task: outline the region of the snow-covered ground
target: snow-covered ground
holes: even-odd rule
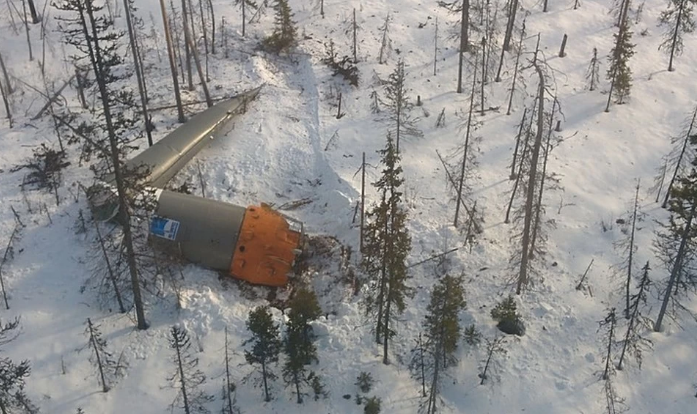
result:
[[[342,243],[358,247],[358,230],[352,223],[355,204],[360,198],[360,155],[365,151],[368,163],[376,166],[388,127],[370,112],[371,91],[383,92],[373,74],[385,79],[401,56],[405,60],[411,101],[420,96],[424,106],[415,108],[424,137],[401,142],[413,246],[411,264],[465,242],[451,224],[454,212],[437,152],[448,153],[464,139],[459,125],[468,106],[471,69],[466,69],[465,94],[455,94],[457,72],[456,17],[437,7],[435,1],[403,0],[325,0],[325,18],[320,17],[317,1],[290,0],[301,39],[296,54],[280,59],[254,50],[260,38],[272,31],[272,13],[247,26],[248,36],[241,39],[240,10],[229,1],[213,0],[218,21],[224,16],[230,31],[230,56],[225,60],[220,49],[210,62],[210,88],[217,97],[265,84],[258,99],[227,135],[215,141],[197,156],[206,180],[207,197],[243,205],[265,202],[277,205],[310,197],[312,202],[287,213],[303,221],[310,233],[336,236]],[[697,37],[685,36],[685,53],[677,58],[675,72],[667,72],[667,56],[657,49],[663,38],[656,22],[667,1],[645,0],[641,21],[633,27],[636,55],[630,60],[635,82],[628,103],[604,112],[608,85],[604,75],[615,29],[605,0],[584,0],[576,11],[572,1],[551,0],[547,14],[538,2],[524,0],[528,15],[526,49],[533,50],[539,32],[540,46],[555,77],[554,89],[562,106],[562,143],[551,153],[548,170],[559,174],[561,189],[546,192],[547,218],[555,220],[540,267],[543,279],[518,298],[528,334],[507,340],[507,355],[499,357],[494,381],[481,386],[477,374],[485,351],[462,344],[459,364],[444,383],[444,413],[597,413],[605,410],[599,373],[604,355],[597,326],[609,307],[623,304],[610,266],[622,261],[611,246],[623,235],[615,220],[627,216],[637,179],[642,179],[641,210],[648,215],[639,225],[637,263],[652,262],[654,280],[667,277],[650,250],[656,220],[667,216],[646,190],[680,125],[697,100]],[[176,392],[165,381],[173,369],[166,335],[173,323],[187,327],[199,349],[200,367],[210,377],[206,389],[218,397],[222,379],[224,327],[228,327],[235,350],[234,377],[239,383],[252,370],[244,361],[241,344],[249,336],[244,325],[250,308],[266,302],[242,293],[237,283],[222,282],[214,272],[188,265],[181,310],[176,310],[174,298],[148,299],[146,311],[150,329],[135,331],[132,317],[98,308],[93,291],[81,289],[90,273],[87,254],[93,234],[75,235],[74,227],[80,210],[87,210],[84,198],[74,199],[78,181],[89,182],[89,170],[77,164],[75,147],[60,192],[62,203],[57,207],[52,195],[30,190],[25,201],[19,189],[24,172],[12,172],[39,144],[57,145],[50,118],[30,120],[45,101],[30,85],[43,90],[38,61],[43,59],[39,25],[30,27],[35,61],[29,61],[23,32],[13,33],[8,12],[0,18],[0,51],[19,91],[12,95],[15,127],[0,119],[0,245],[3,250],[14,227],[12,205],[26,225],[14,245],[15,257],[2,270],[11,309],[2,313],[2,321],[21,315],[22,336],[2,348],[5,356],[32,361],[27,393],[45,413],[74,413],[79,406],[87,413],[158,413],[166,411]],[[419,404],[420,385],[410,377],[405,363],[420,327],[435,274],[432,263],[410,269],[416,296],[410,300],[393,345],[393,364],[384,366],[355,296],[333,276],[319,271],[315,283],[328,316],[317,322],[319,363],[316,369],[327,382],[330,398],[298,405],[280,380],[273,385],[274,401],[266,403],[251,383],[239,384],[238,402],[246,413],[362,413],[362,407],[341,396],[356,393],[355,378],[362,371],[371,372],[377,381],[373,394],[382,398],[385,413],[415,413]],[[485,216],[484,232],[472,250],[464,248],[451,255],[452,272],[465,274],[468,306],[461,323],[476,324],[487,338],[498,333],[488,309],[511,289],[512,226],[502,223],[510,188],[508,169],[525,94],[516,95],[512,116],[505,115],[514,61],[508,55],[501,82],[486,85],[486,106],[502,108],[476,117],[482,124],[476,199]],[[617,391],[633,413],[693,413],[695,401],[697,328],[686,318],[682,328],[669,321],[664,332],[647,334],[655,345],[640,370],[633,360],[616,378]],[[148,34],[152,25],[159,36],[147,38],[147,80],[154,107],[171,104],[171,82],[164,44],[158,0],[137,1]],[[100,393],[85,351],[84,323],[87,316],[99,324],[112,349],[131,363],[126,375],[108,394]],[[341,55],[350,53],[350,40],[344,29],[354,7],[359,24],[360,88],[352,88],[333,77],[322,61],[330,38]],[[58,86],[69,76],[55,22],[50,22],[45,37],[46,76]],[[388,12],[393,16],[390,33],[393,50],[384,66],[377,63],[380,40],[379,28]],[[584,77],[594,46],[602,59],[600,91],[588,92]],[[156,140],[176,125],[175,111],[155,111]],[[433,38],[435,17],[440,23],[438,74],[433,76]],[[591,259],[595,261],[587,279],[593,295],[574,289]],[[176,180],[199,182],[193,162]],[[344,117],[336,120],[336,87],[342,91]],[[523,72],[530,92],[538,85],[533,70]],[[567,57],[557,57],[562,35],[568,34]],[[445,108],[446,128],[436,129],[436,117]],[[198,91],[184,93],[188,101],[201,98]],[[75,91],[67,90],[69,104],[76,107]],[[368,168],[368,177],[374,181],[380,170]],[[651,317],[656,317],[658,300],[653,296]],[[57,12],[48,7],[44,14],[51,20]],[[219,411],[219,399],[208,408]],[[600,222],[612,224],[605,232]]]

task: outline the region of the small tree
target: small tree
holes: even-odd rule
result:
[[[225,328],[225,345],[224,343],[225,351],[224,361],[225,367],[225,375],[223,381],[222,398],[223,404],[221,414],[239,414],[240,412],[236,404],[236,384],[232,382],[231,377],[229,348],[228,334],[227,325]]]
[[[377,397],[373,397],[367,398],[366,401],[364,408],[364,414],[379,414],[381,411],[381,398]]]
[[[488,373],[494,362],[494,356],[497,354],[506,354],[506,350],[503,346],[505,343],[505,336],[498,336],[491,340],[486,337],[486,358],[483,366],[479,375],[480,381],[480,385],[484,385],[485,381],[489,379]]]
[[[697,4],[697,0],[670,0],[668,9],[662,12],[659,18],[659,25],[665,27],[664,40],[659,47],[659,50],[664,49],[670,56],[668,71],[673,71],[673,63],[674,57],[682,54],[683,48],[683,34],[692,33],[695,28],[695,23],[693,19],[693,7]]]
[[[293,46],[296,40],[296,34],[297,30],[293,19],[294,15],[291,10],[287,0],[274,0],[273,8],[275,12],[275,24],[273,33],[264,40],[264,46],[269,50],[275,53],[279,54]]]
[[[634,54],[634,44],[631,43],[632,35],[629,19],[625,16],[620,25],[617,33],[613,35],[615,42],[614,46],[609,55],[609,66],[607,72],[607,78],[611,82],[607,105],[605,111],[609,112],[610,102],[614,99],[617,104],[622,104],[629,95],[632,84],[632,72],[629,64],[629,60]],[[624,0],[628,5],[630,0]]]
[[[297,403],[303,403],[302,385],[306,384],[312,387],[312,380],[319,381],[316,385],[318,390],[323,389],[321,381],[314,372],[307,370],[306,366],[314,362],[318,362],[316,348],[314,344],[315,337],[310,322],[317,319],[322,313],[315,294],[311,291],[301,289],[295,293],[289,304],[288,323],[283,345],[283,350],[287,357],[286,361],[283,367],[283,378],[287,384],[295,387]]]
[[[392,18],[389,13],[388,13],[382,26],[379,27],[380,32],[382,33],[381,38],[381,44],[379,52],[378,61],[379,64],[384,64],[389,56],[392,50],[392,41],[389,35],[390,25]]]
[[[88,339],[88,344],[85,346],[90,348],[91,352],[90,361],[97,371],[100,385],[103,392],[108,392],[117,379],[123,375],[125,367],[125,362],[121,360],[115,360],[112,353],[107,348],[107,343],[99,330],[100,326],[92,323],[90,317],[87,320],[87,326],[85,330],[85,335]]]
[[[418,118],[411,117],[411,112],[413,105],[409,99],[406,84],[405,64],[403,60],[399,60],[395,69],[389,76],[385,86],[385,99],[381,102],[388,110],[386,115],[386,119],[390,124],[390,131],[392,135],[396,140],[396,147],[395,149],[398,153],[400,149],[400,140],[407,137],[420,138],[423,134],[416,125]]]
[[[252,333],[252,337],[243,343],[244,346],[251,344],[251,348],[245,351],[245,360],[250,364],[257,364],[260,366],[262,375],[261,382],[263,384],[265,399],[268,403],[271,399],[268,382],[276,379],[276,375],[271,369],[270,364],[277,363],[282,344],[279,335],[279,327],[274,323],[268,306],[260,306],[250,312],[248,320],[246,324],[248,330]]]
[[[615,266],[618,273],[625,273],[623,286],[624,284],[625,307],[624,312],[625,318],[629,319],[631,314],[630,307],[631,285],[633,280],[634,262],[635,254],[638,248],[636,242],[637,222],[642,220],[643,215],[639,208],[639,199],[640,181],[637,181],[633,203],[629,216],[627,227],[626,237],[617,241],[614,246],[620,253],[622,257],[622,262]]]
[[[514,334],[520,336],[524,335],[525,329],[521,316],[517,310],[517,305],[515,299],[512,295],[510,295],[501,301],[502,302],[497,303],[490,313],[493,319],[498,322],[497,327],[503,332],[509,334]]]
[[[38,411],[28,398],[24,390],[26,380],[31,372],[29,360],[24,360],[17,364],[7,357],[0,357],[0,408],[3,413],[22,414],[33,414]],[[0,345],[4,345],[16,339],[19,334],[18,329],[20,326],[19,318],[4,323],[0,322]]]
[[[428,388],[425,394],[426,399],[421,404],[421,410],[427,414],[433,414],[437,412],[437,404],[440,399],[440,390],[445,370],[458,362],[456,354],[461,334],[461,328],[459,322],[459,313],[466,308],[466,302],[464,297],[463,278],[446,275],[438,281],[433,289],[424,322],[425,339],[423,344],[418,344],[426,349],[422,351],[412,352],[412,360],[410,365],[412,376],[422,381],[422,387]],[[428,377],[428,387],[423,386],[423,380]]]
[[[642,312],[642,308],[646,307],[648,294],[652,286],[652,283],[649,277],[649,263],[648,260],[646,264],[642,269],[642,276],[638,284],[638,292],[631,296],[630,309],[630,316],[625,337],[622,343],[622,349],[617,367],[618,370],[622,370],[625,357],[628,353],[634,356],[639,367],[641,367],[643,351],[652,347],[652,341],[644,336],[642,333],[650,328],[650,321]]]
[[[593,47],[593,55],[590,61],[588,69],[586,75],[586,79],[589,83],[588,86],[590,91],[594,91],[596,89],[599,82],[599,61],[597,55],[597,48]]]
[[[206,377],[204,373],[198,369],[199,360],[193,356],[190,347],[191,345],[190,340],[185,330],[174,325],[170,331],[170,336],[169,340],[170,348],[176,351],[172,359],[176,367],[175,372],[167,380],[173,388],[178,389],[177,395],[170,406],[173,411],[175,406],[184,409],[186,414],[198,413],[199,414],[207,414],[211,412],[206,405],[215,399],[214,397],[204,392],[201,388],[206,382]]]

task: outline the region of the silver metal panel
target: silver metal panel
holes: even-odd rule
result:
[[[218,103],[191,118],[184,124],[156,143],[125,163],[127,168],[134,169],[142,166],[149,169],[149,174],[145,182],[150,185],[157,188],[163,188],[169,180],[187,164],[210,140],[215,139],[228,122],[237,115],[243,113],[248,103],[256,98],[261,87],[259,87],[235,97]],[[110,184],[113,180],[113,175],[104,180]]]
[[[199,197],[170,191],[162,191],[157,202],[156,216],[174,221],[177,226],[172,233],[172,226],[168,226],[167,232],[160,236],[160,241],[178,244],[182,253],[188,260],[213,269],[229,271],[234,251],[239,235],[246,209],[242,207]]]

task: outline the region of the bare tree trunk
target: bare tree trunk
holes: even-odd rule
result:
[[[469,50],[468,32],[469,28],[469,0],[462,0],[461,20],[460,37],[459,59],[458,68],[458,78],[457,93],[462,93],[462,85],[463,69],[464,53]]]
[[[612,351],[614,343],[614,334],[616,321],[615,314],[615,310],[616,309],[612,308],[610,321],[607,323],[610,323],[610,329],[608,337],[608,342],[606,358],[606,363],[602,379],[606,381],[609,377],[611,358],[612,360]]]
[[[485,115],[485,102],[484,89],[486,78],[486,62],[485,58],[486,50],[486,38],[482,37],[481,45],[482,47],[482,67],[481,90],[481,94],[480,98],[481,100],[480,113],[481,117]],[[475,73],[476,71],[476,63],[475,65]]]
[[[216,53],[215,44],[216,32],[215,15],[212,0],[207,0],[208,7],[210,12],[211,30],[211,52],[214,56]]]
[[[669,63],[668,71],[673,71],[673,63],[677,42],[681,21],[686,2],[686,0],[682,0],[680,3],[674,32],[672,36],[671,47],[671,51]]]
[[[534,258],[535,246],[539,230],[542,205],[542,201],[544,190],[544,185],[546,178],[546,171],[549,154],[551,150],[551,141],[554,117],[557,103],[558,102],[555,95],[553,102],[552,111],[550,115],[550,124],[546,141],[545,150],[542,169],[542,173],[540,177],[540,182],[537,200],[535,207],[535,216],[530,245],[530,258]]]
[[[205,59],[205,67],[206,81],[210,81],[208,66],[208,56],[209,52],[207,31],[206,22],[203,6],[203,0],[199,0],[200,17],[202,33],[203,34]],[[196,39],[194,39],[194,43],[196,43]]]
[[[123,302],[121,293],[117,283],[116,276],[110,260],[105,246],[103,237],[97,220],[93,220],[94,222],[100,245],[101,250],[106,264],[108,273],[108,277],[112,285],[119,307],[120,313],[126,313],[126,309]]]
[[[635,197],[632,215],[632,223],[629,242],[629,253],[627,271],[627,279],[625,285],[626,302],[625,315],[626,320],[630,318],[630,303],[632,274],[632,270],[634,254],[634,246],[636,225],[638,209],[638,200],[640,185],[640,181],[637,182]]]
[[[510,43],[512,36],[513,30],[515,26],[515,22],[518,6],[518,0],[509,0],[509,14],[503,45],[503,50],[509,51],[510,47]]]
[[[246,7],[245,9],[246,0],[241,0],[242,18],[242,36],[245,37],[246,19]]]
[[[361,183],[361,204],[360,227],[360,252],[363,253],[364,237],[364,228],[365,206],[365,168],[366,164],[365,159],[365,151],[362,154],[362,164],[361,168],[362,172]]]
[[[474,102],[474,93],[476,86],[476,69],[473,78],[472,89],[470,99],[470,103],[465,139],[464,150],[457,192],[456,208],[453,226],[458,227],[458,221],[462,196],[463,186],[465,178],[466,166],[468,154],[471,129],[472,117]],[[475,68],[476,68],[479,55],[475,54]]]
[[[354,63],[358,63],[357,56],[357,28],[356,15],[356,11],[354,7],[353,12],[352,30],[353,34],[353,51]]]
[[[187,0],[182,0],[182,13],[183,23],[184,41],[186,60],[187,79],[188,85],[188,90],[193,92],[194,88],[191,61],[192,55],[191,45],[192,43],[189,38],[189,32],[188,28],[189,24],[189,14],[187,11],[187,6],[186,4]]]
[[[0,93],[2,97],[6,112],[6,116],[9,122],[9,127],[12,128],[13,126],[13,120],[8,98],[5,89],[2,84],[2,82],[0,82]]]
[[[544,76],[540,67],[536,63],[535,68],[538,74],[540,84],[538,94],[538,116],[536,136],[531,159],[529,179],[527,185],[527,192],[525,209],[524,226],[522,235],[521,258],[520,270],[516,290],[516,294],[521,294],[523,287],[528,283],[528,269],[530,241],[533,210],[533,206],[535,195],[535,187],[537,172],[537,168],[544,126],[544,104],[545,82]]]
[[[510,222],[510,214],[515,197],[522,178],[523,172],[523,161],[527,155],[529,144],[530,133],[535,114],[535,112],[533,109],[530,119],[530,124],[526,130],[526,135],[525,142],[523,146],[523,150],[521,156],[521,161],[517,164],[519,164],[518,172],[516,175],[514,185],[509,202],[506,212],[504,223],[507,224]]]
[[[144,125],[149,146],[153,146],[147,103],[147,99],[144,84],[144,79],[139,58],[139,50],[135,38],[135,34],[132,22],[131,11],[128,0],[124,0],[124,10],[126,17],[127,26],[130,44],[132,51],[134,60],[134,64],[141,103],[141,108],[144,119]]]
[[[436,16],[435,24],[434,45],[434,55],[433,70],[433,74],[435,77],[437,73],[437,69],[438,47],[438,17]]]
[[[8,73],[1,53],[0,54],[0,68],[2,71],[6,86],[6,93],[10,96],[13,92],[14,94],[14,89],[12,87]]]
[[[160,0],[161,12],[162,14],[169,59],[170,63],[170,68],[172,76],[176,103],[178,112],[178,121],[182,124],[186,119],[184,115],[179,87],[178,78],[173,47],[172,42],[171,33],[167,17],[165,4],[164,0]]]
[[[516,178],[515,170],[517,158],[518,151],[523,130],[526,120],[527,108],[524,108],[524,111],[517,136],[516,137],[516,143],[514,149],[512,162],[511,167],[511,173],[508,179],[512,180]]]
[[[30,61],[33,61],[33,57],[31,41],[29,31],[29,24],[26,13],[26,0],[22,0],[23,14],[22,19],[25,26],[26,37],[28,46],[29,58]]]
[[[187,38],[189,42],[191,50],[193,51],[193,55],[195,63],[199,76],[202,87],[208,108],[213,106],[213,102],[210,95],[203,70],[202,70],[197,49],[191,40],[191,36],[188,35],[188,30],[189,29],[185,28],[185,38]]]
[[[226,385],[225,390],[227,401],[228,414],[234,414],[233,407],[233,399],[231,393],[232,388],[231,385],[231,378],[229,364],[229,353],[228,334],[227,325],[225,328],[225,359],[226,381]]]
[[[513,98],[515,91],[516,82],[518,74],[519,61],[522,50],[523,41],[525,33],[525,19],[523,22],[519,44],[516,59],[514,70],[511,92],[508,105],[507,115],[510,115],[511,111]]]

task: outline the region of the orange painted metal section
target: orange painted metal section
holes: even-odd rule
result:
[[[283,216],[263,203],[261,206],[249,206],[246,211],[233,257],[230,270],[232,276],[252,283],[270,286],[284,286],[288,280],[288,274],[292,269],[296,251],[300,247],[301,233],[291,229],[288,222]]]

